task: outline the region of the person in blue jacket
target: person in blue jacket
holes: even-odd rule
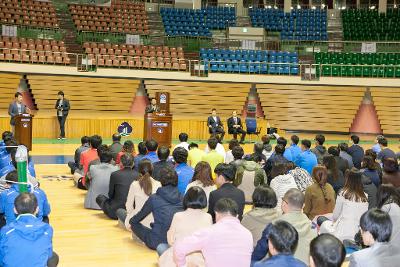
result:
[[[289,148],[286,150],[290,151],[292,160],[293,162],[302,151],[300,147],[298,145],[299,141],[299,137],[296,135],[292,135],[291,138],[291,144]]]
[[[186,188],[189,183],[192,182],[193,174],[194,176],[194,171],[192,167],[187,164],[188,152],[187,150],[182,147],[177,147],[173,152],[173,157],[176,164],[175,169],[177,173],[178,177],[178,190],[182,196],[185,194]]]
[[[18,267],[22,266],[39,267],[47,266],[52,267],[57,266],[59,260],[57,254],[53,252],[52,240],[53,234],[53,228],[48,224],[43,222],[34,215],[38,213],[39,208],[37,199],[35,194],[27,193],[22,193],[14,200],[13,205],[18,216],[15,221],[3,227],[0,233],[0,266],[5,267]]]
[[[10,187],[9,189],[3,191],[0,195],[0,214],[4,214],[7,225],[15,221],[16,217],[14,209],[14,202],[20,193],[19,188],[17,171],[13,171],[8,173],[6,177],[7,183]],[[38,209],[37,215],[38,219],[42,220],[45,222],[49,222],[48,216],[51,210],[45,192],[39,188],[34,188],[32,193],[36,196],[39,210]],[[31,187],[32,186],[28,185],[28,191],[31,191]]]
[[[301,147],[302,151],[297,157],[295,161],[295,164],[300,167],[308,171],[308,172],[311,176],[313,168],[318,164],[316,155],[310,151],[311,143],[311,141],[306,139],[301,141]]]

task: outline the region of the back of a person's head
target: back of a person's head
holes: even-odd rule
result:
[[[188,152],[185,148],[181,147],[178,147],[174,149],[173,154],[174,161],[178,164],[182,163],[186,163],[187,161],[188,156]]]
[[[269,225],[268,242],[271,242],[272,245],[278,253],[287,254],[293,254],[296,249],[298,242],[298,238],[299,238],[297,230],[289,223],[285,221],[279,220],[274,222]]]
[[[102,140],[101,136],[97,135],[94,135],[90,137],[90,146],[95,149],[96,149],[102,144]]]
[[[296,145],[299,143],[299,137],[296,135],[292,135],[291,138],[291,142]]]
[[[170,185],[176,187],[178,183],[178,178],[177,174],[175,170],[171,168],[162,168],[160,172],[160,182],[162,186],[166,186]]]
[[[331,155],[335,156],[339,156],[340,155],[340,151],[338,147],[336,146],[330,146],[328,149],[328,153]]]
[[[376,170],[377,166],[376,167],[375,160],[370,156],[364,156],[361,166],[363,167],[361,168],[365,168],[371,170]]]
[[[214,211],[217,213],[222,214],[228,214],[234,217],[236,217],[238,214],[238,206],[236,202],[230,198],[220,198],[216,203],[214,207]]]
[[[369,210],[362,215],[360,219],[360,227],[363,232],[368,232],[372,235],[373,239],[377,242],[388,242],[392,233],[393,224],[389,214],[386,212],[376,208],[374,208]]]
[[[324,166],[329,170],[333,170],[337,168],[336,160],[335,159],[333,155],[327,155],[323,157],[322,161]]]
[[[188,189],[184,196],[183,201],[183,206],[185,210],[189,208],[194,209],[203,209],[208,206],[207,205],[207,197],[204,190],[201,187],[197,186],[193,186]]]
[[[157,150],[158,145],[157,141],[156,141],[153,139],[149,140],[147,140],[145,144],[146,144],[146,149],[147,147],[148,152],[153,152]]]
[[[4,131],[2,134],[2,140],[3,140],[7,137],[12,137],[13,136],[12,132],[8,131]]]
[[[367,149],[366,151],[365,149],[365,154],[363,155],[368,156],[369,156],[373,158],[374,162],[375,160],[376,162],[377,156],[376,152],[371,149]]]
[[[281,175],[285,175],[287,172],[287,167],[285,163],[277,163],[273,165],[271,171],[271,177],[274,178],[277,176]]]
[[[25,214],[35,214],[37,210],[38,206],[38,202],[36,196],[32,193],[22,193],[15,199],[14,204],[14,206],[16,211],[18,215]]]
[[[399,171],[399,166],[397,160],[393,158],[385,158],[383,161],[383,170],[388,173],[394,173]]]
[[[294,188],[290,189],[285,193],[285,194],[283,198],[292,209],[301,210],[303,207],[305,201],[305,197],[303,193],[299,190]]]
[[[353,167],[352,169],[346,171],[345,176],[345,183],[342,192],[342,196],[343,194],[344,198],[352,201],[361,202],[367,202],[367,198],[364,192],[362,180],[362,173],[357,169]]]
[[[262,154],[256,153],[255,153],[249,157],[244,158],[248,161],[253,161],[257,163],[261,163],[262,159]]]
[[[198,148],[198,144],[193,142],[189,144],[189,150],[196,148]]]
[[[287,144],[287,140],[283,137],[279,137],[277,140],[277,144],[279,145],[283,145],[285,148]]]
[[[233,139],[231,140],[230,140],[228,148],[230,149],[228,150],[232,150],[234,147],[239,146],[240,146],[239,141],[237,139]]]
[[[180,133],[178,137],[180,142],[187,142],[188,138],[188,134],[186,133]]]
[[[261,185],[256,187],[252,195],[253,205],[254,207],[259,208],[264,208],[271,209],[276,208],[277,204],[277,197],[275,191],[270,187],[266,185]]]
[[[377,196],[377,208],[381,208],[385,205],[391,204],[395,204],[399,206],[400,208],[400,192],[393,185],[389,184],[382,184],[382,185],[378,187]]]
[[[381,138],[379,139],[378,140],[378,144],[382,145],[383,147],[387,147],[388,146],[388,142],[386,138]]]
[[[242,159],[244,155],[244,151],[242,147],[241,146],[237,146],[232,149],[232,154],[234,158],[234,160]]]
[[[105,147],[100,146],[97,150],[99,158],[101,163],[109,163],[111,162],[113,158],[110,148],[107,146]],[[99,149],[100,147],[102,148],[100,149]]]
[[[230,164],[223,163],[219,163],[215,168],[214,172],[219,176],[220,175],[224,177],[225,181],[227,181],[232,182],[235,178],[236,171],[236,167],[234,165]]]
[[[123,145],[123,150],[128,153],[132,153],[134,150],[134,145],[132,141],[130,140],[126,140]]]
[[[327,181],[327,171],[326,167],[321,165],[318,165],[314,167],[312,172],[312,176],[316,183],[320,185],[322,187],[324,187]]]
[[[122,154],[120,161],[122,166],[125,168],[132,168],[134,164],[134,156],[133,158],[132,154],[128,153],[123,153],[125,154]]]
[[[112,136],[112,141],[115,142],[119,142],[121,139],[121,135],[118,133],[114,133]]]
[[[253,149],[254,153],[258,154],[262,154],[264,147],[263,143],[259,142],[258,142],[254,144],[254,148]]]
[[[317,134],[319,135],[316,135],[315,140],[318,144],[319,145],[323,145],[325,141],[325,136],[321,134]]]
[[[17,170],[14,170],[10,172],[6,175],[5,180],[6,178],[6,183],[11,184],[17,183],[18,181],[18,175]]]
[[[194,172],[192,180],[193,182],[195,181],[199,181],[204,186],[202,187],[206,187],[214,185],[214,181],[212,178],[212,171],[209,163],[204,161],[199,161],[201,162],[198,162],[194,169]]]
[[[354,144],[358,144],[360,140],[359,136],[355,135],[351,135],[351,139]]]
[[[139,142],[138,147],[138,151],[140,155],[145,155],[147,154],[147,150],[146,143],[142,141],[143,142]]]
[[[142,159],[139,163],[138,170],[139,174],[139,178],[138,180],[141,188],[148,197],[152,194],[152,185],[151,176],[153,172],[153,167],[152,162],[148,159]]]
[[[348,144],[346,143],[340,143],[339,142],[338,147],[340,150],[341,151],[347,152],[348,150]]]
[[[268,135],[263,135],[261,138],[262,143],[265,145],[270,143],[270,139]]]
[[[157,151],[157,155],[160,161],[163,160],[167,160],[170,154],[170,150],[169,148],[165,146],[160,146],[162,147],[159,147]]]
[[[213,137],[211,138],[209,138],[207,142],[208,146],[210,150],[215,150],[216,146],[217,146],[218,142],[217,138]]]
[[[340,267],[345,259],[346,253],[345,248],[341,241],[333,235],[329,234],[321,234],[313,239],[310,244],[310,256],[311,266],[320,267]]]
[[[17,148],[15,147],[19,145],[16,139],[14,138],[9,138],[11,139],[6,138],[5,143],[6,147],[6,151],[10,154],[14,151],[15,154]]]
[[[90,137],[86,136],[82,136],[81,139],[81,143],[82,145],[90,143]]]
[[[310,149],[311,145],[311,141],[307,139],[303,139],[301,142],[301,143],[306,149]]]
[[[279,155],[283,155],[285,151],[285,146],[281,144],[279,144],[275,146],[275,153]]]

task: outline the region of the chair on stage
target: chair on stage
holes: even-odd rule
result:
[[[259,135],[261,131],[261,127],[258,128],[257,126],[257,122],[256,118],[252,117],[247,117],[245,121],[246,125],[246,129],[247,135],[251,136],[252,135],[256,135],[259,139]]]

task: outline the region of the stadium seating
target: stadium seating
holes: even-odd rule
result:
[[[368,77],[400,77],[400,53],[347,53],[325,52],[315,54],[315,63],[320,64],[321,76],[345,76]],[[332,65],[324,65],[322,64],[334,64]]]
[[[196,36],[208,37],[212,37],[210,30],[216,29],[220,30],[225,29],[230,26],[236,26],[236,21],[235,8],[223,7],[207,7],[207,8],[198,10],[186,9],[162,8],[160,12],[161,14],[166,34],[169,36],[185,36],[198,37]]]
[[[400,131],[400,120],[398,119],[400,116],[400,100],[398,92],[399,88],[375,87],[371,87],[370,90],[373,102],[377,113],[381,128],[385,134],[390,134],[397,135]]]
[[[69,5],[69,9],[76,27],[78,31],[103,32],[130,34],[149,34],[148,19],[145,9],[144,3],[137,3],[118,1],[113,1],[110,7],[105,6],[81,5],[73,4]]]
[[[377,10],[362,10],[359,9],[355,10],[342,10],[342,16],[344,40],[367,41],[400,41],[400,11],[397,9],[388,10],[387,14],[381,13],[380,15]]]
[[[83,44],[89,59],[96,60],[99,67],[118,67],[137,68],[150,69],[173,70],[186,70],[187,65],[185,61],[183,49],[180,47],[154,46],[132,45],[104,43],[89,43],[87,42]]]
[[[27,0],[18,1],[16,0],[2,0],[0,3],[0,20],[2,24],[22,25],[31,27],[52,28],[59,28],[55,10],[53,4],[50,2]]]
[[[298,75],[299,71],[298,60],[298,56],[296,52],[267,51],[259,50],[236,50],[214,49],[200,49],[200,60],[203,60],[205,65],[205,69],[214,72],[243,73],[274,74]]]
[[[4,36],[0,38],[0,61],[18,62],[31,63],[39,63],[62,64],[70,64],[70,60],[66,52],[66,48],[63,41],[50,40],[46,39],[29,39],[14,37],[8,37]]]
[[[273,32],[281,32],[281,40],[327,40],[327,14],[325,10],[307,10],[309,9],[292,10],[291,13],[286,13],[282,10],[274,9],[260,9],[256,8],[249,11],[252,24],[255,27],[263,27],[267,30]]]

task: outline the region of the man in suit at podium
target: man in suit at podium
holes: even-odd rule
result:
[[[147,106],[145,110],[145,113],[149,113],[160,112],[160,109],[155,98],[152,98],[151,101],[150,105]]]
[[[211,116],[208,117],[207,124],[209,128],[209,132],[214,136],[217,134],[221,134],[220,137],[220,142],[222,142],[225,132],[223,128],[223,125],[219,117],[217,114],[215,107],[214,109],[213,107]]]
[[[10,116],[11,117],[10,122],[12,133],[15,134],[15,118],[17,115],[29,113],[30,115],[31,111],[27,106],[22,103],[23,99],[22,93],[18,92],[16,93],[15,94],[15,101],[12,102],[9,106],[8,113]]]
[[[60,130],[60,134],[58,138],[59,139],[66,139],[65,134],[65,124],[70,108],[69,100],[65,98],[64,97],[64,93],[61,91],[59,91],[58,94],[58,99],[56,102],[55,109],[57,109],[57,116],[59,124]]]
[[[243,144],[246,135],[246,131],[243,130],[242,123],[240,117],[237,117],[237,112],[235,111],[232,112],[232,117],[231,117],[227,120],[228,128],[228,132],[229,134],[233,134],[234,139],[237,139],[237,135],[240,134],[241,134],[241,138],[240,143]]]

